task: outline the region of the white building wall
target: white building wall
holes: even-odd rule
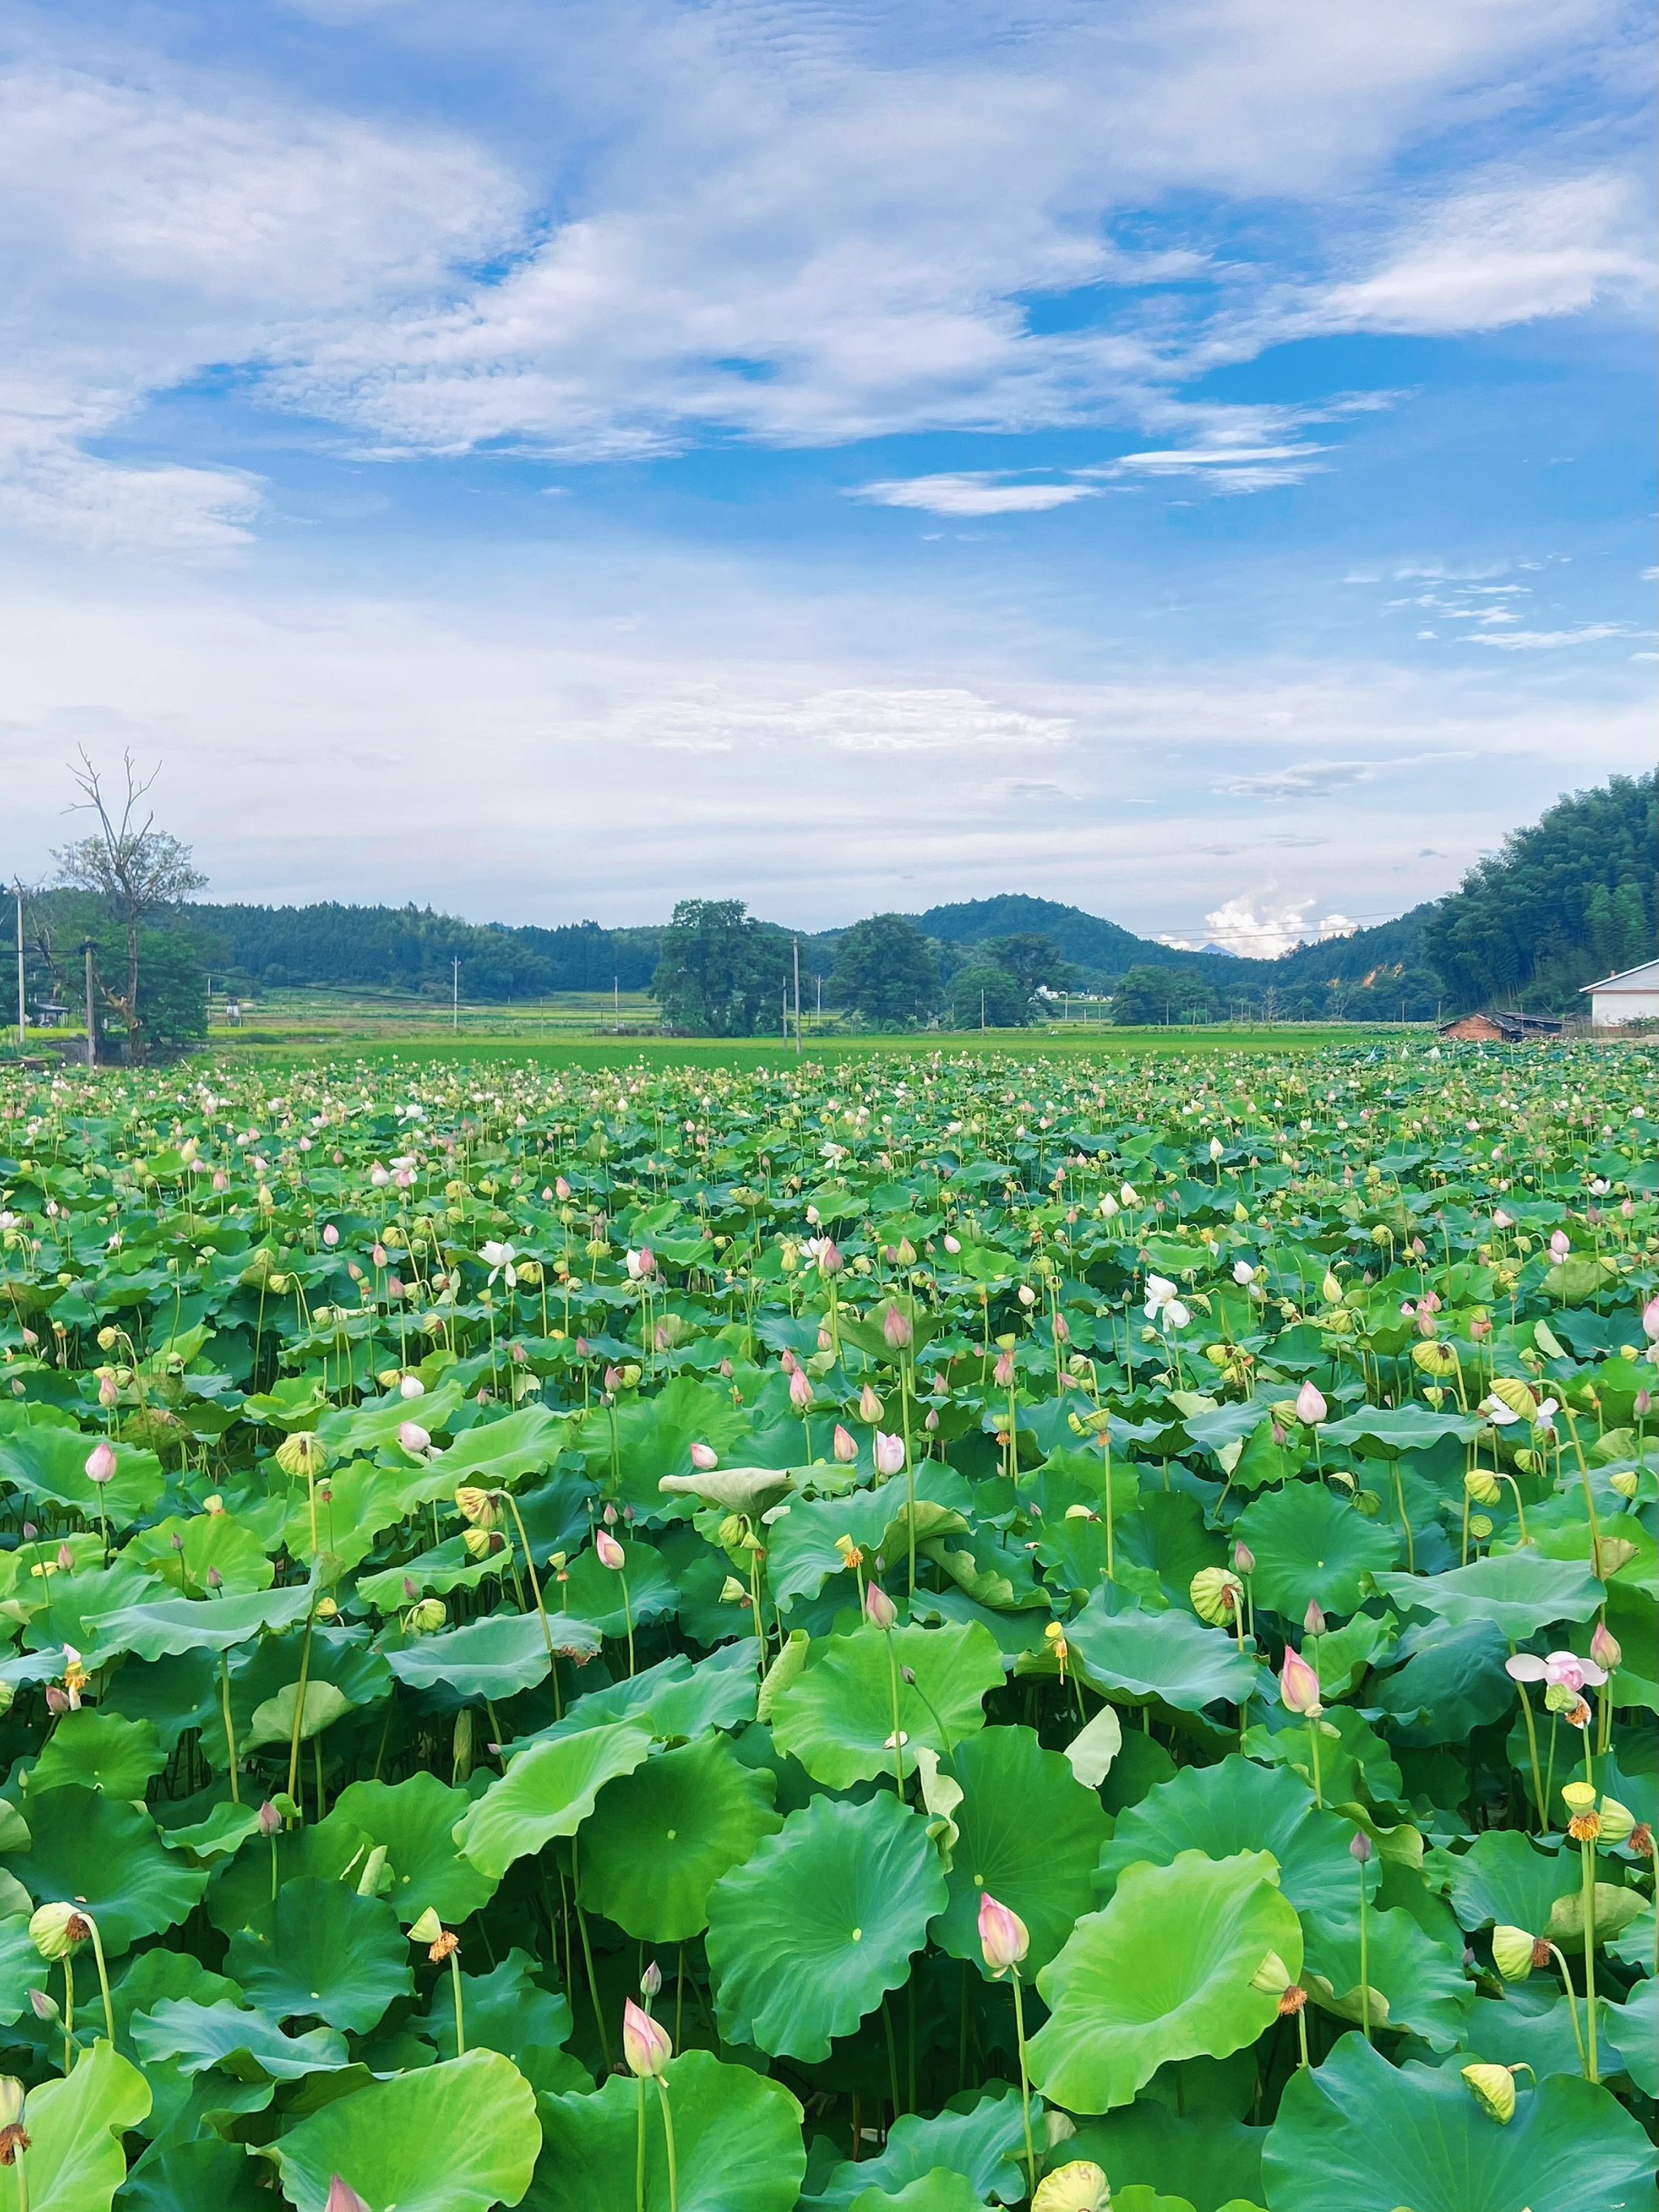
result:
[[[1659,987],[1652,989],[1628,989],[1591,993],[1591,1020],[1595,1027],[1617,1027],[1639,1019],[1659,1019]]]

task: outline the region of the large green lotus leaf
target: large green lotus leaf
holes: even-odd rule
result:
[[[291,1559],[310,1561],[318,1551],[331,1560],[334,1577],[356,1566],[372,1550],[376,1535],[397,1523],[410,1510],[406,1475],[363,1459],[331,1469],[326,1485],[319,1486],[316,1498],[317,1543],[312,1538],[312,1498],[302,1481],[289,1487],[281,1540]]]
[[[1079,1917],[1093,1908],[1092,1873],[1111,1826],[1096,1792],[1079,1784],[1066,1754],[1044,1749],[1032,1729],[993,1727],[957,1747],[950,1768],[965,1795],[953,1814],[958,1832],[949,1880],[949,1902],[933,1934],[942,1948],[954,1957],[972,1960],[987,1975],[976,1926],[980,1899],[987,1892],[1020,1916],[1031,1939],[1026,1972],[1034,1973],[1058,1953]]]
[[[356,1587],[358,1598],[385,1614],[408,1605],[411,1584],[416,1597],[431,1594],[444,1595],[457,1589],[473,1589],[501,1571],[501,1561],[492,1554],[475,1561],[459,1535],[429,1547],[410,1561],[375,1572],[359,1576]]]
[[[1091,1685],[1137,1703],[1158,1699],[1179,1710],[1195,1713],[1218,1699],[1239,1705],[1248,1701],[1260,1681],[1259,1663],[1239,1652],[1232,1637],[1224,1630],[1206,1628],[1184,1612],[1109,1613],[1098,1590],[1066,1629],[1074,1662]]]
[[[946,1880],[925,1820],[884,1791],[861,1805],[816,1796],[710,1892],[706,1944],[722,2034],[732,2043],[752,2043],[771,2054],[819,2061],[828,2057],[833,2038],[850,2033],[887,1991],[903,1984],[912,1955],[925,1946],[928,1923],[946,1903]]]
[[[1536,1972],[1526,1984],[1504,1988],[1501,1996],[1477,1998],[1466,2013],[1462,2042],[1468,2058],[1507,2065],[1528,2063],[1540,2079],[1552,2073],[1583,2076],[1583,2063],[1574,2033],[1573,2018],[1555,1973]],[[1620,2007],[1598,1998],[1602,2077],[1618,2070],[1618,2057],[1623,2057],[1628,2071],[1632,2055],[1639,2065],[1645,2052],[1639,2047],[1627,2054],[1620,2045],[1620,2033],[1636,2028],[1629,2016],[1634,2006]],[[1577,2006],[1579,2031],[1583,2031],[1583,2009]],[[1631,2044],[1638,2045],[1642,2039],[1632,2033]],[[1645,2048],[1655,2048],[1651,2037]]]
[[[916,1676],[915,1685],[899,1680],[900,1729],[910,1747],[923,1744],[943,1754],[984,1726],[983,1698],[1005,1680],[1002,1656],[993,1638],[978,1624],[950,1624],[935,1629],[911,1626],[885,1632],[866,1624],[847,1633],[812,1640],[803,1670],[773,1698],[770,1717],[778,1748],[795,1757],[816,1780],[839,1790],[894,1771],[891,1660]]]
[[[1462,1621],[1412,1625],[1400,1640],[1395,1657],[1401,1662],[1378,1680],[1372,1688],[1372,1703],[1394,1721],[1394,1737],[1407,1745],[1462,1744],[1474,1732],[1514,1708],[1516,1688],[1504,1668],[1510,1645],[1502,1631],[1490,1621],[1474,1617]]]
[[[219,2066],[240,2079],[293,2080],[319,2071],[340,2070],[350,2063],[344,2036],[325,2026],[290,2038],[265,2013],[245,2008],[229,1998],[221,1998],[209,2004],[185,1999],[167,1999],[132,2015],[132,2046],[145,2064],[173,2061],[191,2075]]]
[[[10,2024],[31,2010],[31,1990],[45,1989],[49,1968],[28,1934],[29,1913],[13,1912],[0,1919],[0,2025]]]
[[[1643,2094],[1650,2100],[1659,2098],[1659,1981],[1649,1975],[1636,1986],[1622,2006],[1607,2006],[1603,2015],[1609,2038],[1620,2051],[1627,2072]]]
[[[867,1490],[852,1490],[843,1496],[792,1502],[787,1513],[770,1525],[767,1566],[768,1585],[780,1607],[799,1597],[816,1598],[827,1581],[845,1571],[845,1559],[837,1547],[839,1539],[849,1538],[872,1559],[882,1554],[890,1531],[897,1530],[901,1546],[908,1506],[907,1480],[902,1474]],[[953,1517],[939,1527],[955,1534],[969,1524],[972,1494],[962,1477],[946,1463],[927,1458],[914,1470],[917,1504],[939,1507]],[[917,1516],[918,1534],[924,1533],[924,1515]]]
[[[564,1443],[565,1424],[544,1405],[532,1405],[470,1429],[446,1450],[428,1462],[420,1478],[422,1493],[419,1502],[451,1495],[462,1484],[489,1487],[512,1486],[524,1474],[544,1471],[554,1464]],[[418,1404],[403,1417],[419,1419]]]
[[[309,1879],[290,1883],[278,1891],[271,1932],[246,1928],[231,1939],[226,1969],[254,2007],[278,2021],[313,2016],[333,2027],[361,2033],[375,2025],[395,1998],[412,1993],[411,1949],[390,1906],[378,1898],[361,1896],[347,1884]]]
[[[1241,2194],[1261,2195],[1261,2156],[1267,2130],[1247,2125],[1225,2112],[1206,2108],[1183,2117],[1154,2097],[1143,2097],[1133,2105],[1084,2124],[1063,2148],[1064,2157],[1094,2160],[1112,2179],[1114,2207],[1121,2206],[1123,2191],[1137,2185],[1158,2186],[1190,2202],[1197,2212],[1218,2212]]]
[[[775,1778],[770,1770],[744,1765],[724,1736],[708,1736],[653,1758],[603,1790],[584,1832],[580,1873],[583,1900],[633,1936],[653,1942],[678,1942],[696,1935],[707,1925],[708,1893],[715,1881],[749,1858],[762,1838],[776,1832],[782,1822],[774,1808]]]
[[[1295,1482],[1257,1498],[1239,1517],[1233,1534],[1255,1554],[1252,1589],[1255,1603],[1299,1624],[1310,1601],[1316,1601],[1328,1613],[1346,1616],[1357,1611],[1365,1590],[1365,1577],[1392,1568],[1401,1547],[1399,1532],[1382,1518],[1369,1519],[1322,1484]]]
[[[1404,1796],[1403,1779],[1385,1741],[1356,1710],[1348,1706],[1328,1706],[1324,1711],[1320,1743],[1322,1790],[1328,1802],[1396,1803]],[[1243,1747],[1249,1758],[1287,1765],[1311,1787],[1312,1753],[1307,1722],[1275,1702],[1267,1707],[1264,1720],[1248,1729]]]
[[[286,1629],[304,1620],[316,1594],[304,1584],[230,1596],[194,1600],[179,1597],[127,1606],[98,1617],[100,1657],[127,1650],[145,1662],[197,1650],[222,1651],[254,1638],[262,1632]]]
[[[82,2052],[68,2077],[50,2081],[28,2094],[25,2119],[30,2146],[25,2156],[30,2212],[109,2212],[115,2192],[126,2178],[127,2164],[122,2137],[150,2113],[151,2094],[140,2072],[106,2040],[100,2040],[89,2052]],[[0,2166],[0,2212],[16,2212],[21,2203],[17,2164]]]
[[[270,2193],[256,2188],[257,2179],[264,2170],[243,2145],[210,2136],[148,2154],[131,2175],[120,2197],[120,2212],[268,2212]]]
[[[301,1686],[298,1680],[283,1686],[275,1695],[255,1706],[246,1729],[238,1734],[239,1750],[244,1753],[267,1744],[310,1741],[357,1709],[355,1700],[334,1681],[313,1678]]]
[[[222,1510],[183,1517],[173,1516],[141,1532],[128,1547],[129,1553],[185,1595],[204,1599],[212,1586],[234,1595],[271,1588],[276,1572],[265,1544],[253,1529],[233,1514]],[[210,1571],[220,1578],[210,1587],[208,1578]]]
[[[528,2190],[542,2138],[533,2091],[508,2060],[495,2051],[483,2051],[369,2086],[305,2118],[264,2151],[277,2165],[283,2195],[301,2212],[324,2212],[332,2178],[337,2174],[378,2212],[490,2212],[496,2205],[517,2206]]]
[[[1436,1850],[1425,1863],[1425,1871],[1432,1886],[1444,1890],[1461,1925],[1470,1931],[1493,1923],[1517,1926],[1540,1936],[1548,1926],[1556,1899],[1580,1890],[1582,1872],[1578,1850],[1541,1851],[1525,1833],[1494,1829],[1481,1832],[1465,1853]]]
[[[340,1793],[324,1825],[337,1821],[386,1849],[393,1885],[386,1897],[405,1927],[429,1907],[448,1925],[459,1924],[489,1901],[496,1885],[463,1856],[453,1841],[453,1830],[472,1802],[466,1792],[447,1786],[434,1774],[419,1771],[397,1784],[370,1781],[351,1783]]]
[[[605,1567],[592,1547],[584,1550],[572,1563],[560,1592],[571,1612],[605,1638],[623,1638],[630,1619],[636,1631],[644,1622],[672,1616],[679,1607],[679,1590],[659,1551],[644,1540],[623,1540],[623,1564],[620,1570]]]
[[[114,1798],[143,1800],[151,1779],[167,1765],[167,1759],[155,1724],[147,1720],[130,1720],[94,1709],[83,1707],[63,1714],[35,1765],[27,1773],[27,1789],[37,1795],[71,1784],[105,1793]]]
[[[101,1514],[118,1528],[152,1512],[162,1496],[167,1480],[157,1455],[125,1443],[116,1443],[117,1472],[106,1485],[95,1484],[85,1471],[87,1458],[102,1437],[67,1430],[32,1427],[0,1437],[0,1480],[9,1482],[27,1496],[76,1510],[88,1523],[96,1524]]]
[[[119,2043],[133,2014],[151,2010],[162,2002],[184,1999],[208,2005],[222,1997],[237,2002],[241,1993],[227,1977],[212,1972],[191,1954],[158,1948],[132,1955],[112,1982],[112,1996]]]
[[[192,1869],[162,1844],[152,1817],[137,1805],[76,1786],[66,1786],[31,1797],[27,1814],[33,1843],[30,1852],[6,1855],[3,1863],[39,1903],[78,1902],[95,1918],[106,1955],[121,1956],[137,1940],[161,1933],[183,1920],[207,1887],[207,1870]]]
[[[755,1718],[758,1686],[755,1642],[745,1637],[695,1663],[678,1653],[631,1677],[624,1676],[575,1700],[559,1721],[511,1743],[505,1748],[510,1762],[535,1744],[578,1734],[608,1723],[627,1720],[648,1731],[655,1740],[695,1737],[708,1729],[741,1727]]]
[[[1293,1980],[1302,1967],[1303,1938],[1297,1912],[1278,1887],[1276,1864],[1267,1853],[1247,1852],[1218,1862],[1191,1850],[1164,1867],[1138,1865],[1125,1869],[1107,1908],[1082,1919],[1065,1948],[1037,1979],[1052,2016],[1029,2044],[1032,2081],[1050,2099],[1073,2112],[1102,2112],[1129,2102],[1164,2063],[1199,2055],[1223,2057],[1254,2041],[1277,2016],[1277,1996],[1250,1986],[1267,1953],[1277,1953]]]
[[[1321,1432],[1323,1444],[1359,1447],[1373,1455],[1395,1459],[1404,1452],[1426,1450],[1444,1437],[1455,1437],[1465,1442],[1479,1433],[1482,1423],[1476,1417],[1436,1413],[1412,1402],[1384,1410],[1366,1405],[1325,1426]]]
[[[428,1392],[414,1405],[396,1389],[381,1398],[367,1400],[356,1406],[325,1411],[317,1422],[317,1432],[336,1457],[347,1457],[397,1445],[400,1429],[412,1419],[430,1433],[447,1425],[465,1396],[459,1383],[450,1378]]]
[[[1397,1908],[1369,1911],[1365,1983],[1385,2001],[1385,2015],[1373,2005],[1373,2021],[1413,2031],[1437,2051],[1450,2051],[1462,2040],[1466,2014],[1475,1993],[1463,1970],[1461,1954],[1434,1941],[1407,1910]],[[1355,2024],[1364,2021],[1356,1874],[1353,1881],[1357,1907],[1338,1922],[1311,1915],[1304,1921],[1304,1984],[1321,2008]]]
[[[546,1632],[536,1613],[495,1614],[439,1635],[423,1637],[388,1652],[389,1665],[398,1680],[416,1689],[443,1684],[464,1698],[503,1700],[541,1683],[551,1671],[547,1638],[552,1637],[556,1650],[590,1657],[599,1650],[599,1632],[574,1616],[550,1615]]]
[[[1531,1549],[1489,1556],[1438,1576],[1384,1573],[1376,1577],[1376,1587],[1401,1613],[1419,1609],[1453,1626],[1471,1620],[1489,1620],[1512,1641],[1521,1642],[1550,1624],[1587,1620],[1604,1601],[1605,1590],[1586,1566],[1577,1562],[1550,1560]]]
[[[569,2002],[562,1992],[544,1990],[533,1977],[540,1971],[538,1960],[515,1947],[486,1975],[462,1974],[463,2013],[467,2047],[495,2049],[527,2071],[520,2055],[529,2046],[556,2050],[569,2036],[573,2024]],[[445,1970],[434,1981],[430,2008],[418,2024],[420,2033],[447,2059],[457,2056],[455,2017],[450,1974]]]
[[[1398,2205],[1417,2212],[1640,2212],[1652,2204],[1652,2148],[1643,2129],[1605,2089],[1578,2079],[1552,2075],[1534,2091],[1521,2085],[1515,2117],[1505,2125],[1486,2114],[1454,2065],[1439,2071],[1410,2062],[1396,2069],[1357,2033],[1345,2036],[1319,2069],[1293,2072],[1264,2149],[1263,2169],[1271,2212],[1375,2212]]]
[[[327,1820],[280,1831],[274,1838],[250,1838],[229,1861],[215,1870],[205,1907],[212,1923],[228,1937],[246,1927],[270,1928],[274,1874],[276,1888],[307,1878],[332,1881],[360,1869],[371,1847],[369,1838],[331,1814]]]
[[[817,2194],[802,2197],[803,2212],[846,2212],[862,2191],[873,2186],[894,2193],[943,2169],[963,2177],[978,2197],[1009,2205],[1024,2198],[1027,2185],[1019,2165],[1024,2142],[1018,2089],[1005,2083],[981,2095],[963,2092],[931,2118],[906,2115],[893,2122],[883,2148],[872,2157],[836,2165]]]
[[[712,2053],[692,2050],[672,2060],[665,2075],[675,2138],[678,2212],[792,2212],[805,2167],[799,2104],[782,2084],[746,2068],[721,2063]],[[534,2212],[635,2212],[638,2115],[641,2094],[646,2097],[646,2212],[668,2212],[670,2197],[662,2118],[656,2091],[616,2075],[592,2094],[544,2096],[539,2100],[545,2148],[529,2204]]]
[[[876,2188],[866,2188],[853,2201],[852,2212],[984,2212],[984,2202],[964,2177],[947,2168],[936,2168],[894,2193]]]
[[[572,1836],[592,1811],[598,1794],[606,1783],[634,1771],[648,1754],[653,1739],[644,1729],[625,1723],[617,1723],[538,1744],[520,1753],[455,1826],[453,1841],[480,1873],[498,1880],[516,1860],[537,1852],[555,1838]]]

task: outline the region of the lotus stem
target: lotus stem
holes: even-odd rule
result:
[[[116,2031],[111,1990],[100,1934],[96,1922],[89,1913],[81,1915],[85,1921],[90,1936],[100,1989],[107,2037],[113,2049],[116,2045]]]
[[[646,2212],[647,2126],[646,2077],[642,2074],[636,2078],[636,2134],[635,2212]]]
[[[1577,2009],[1577,1999],[1568,1964],[1559,1947],[1546,1939],[1547,1947],[1560,1971],[1573,2033],[1584,2079],[1590,2079],[1589,2066]]]
[[[898,1670],[892,1630],[883,1631],[889,1667],[891,1708],[893,1719],[893,1749],[897,1793],[902,1801],[905,1796],[906,1784],[903,1756],[904,1733],[902,1727]]]
[[[449,1960],[455,2017],[458,2057],[465,2056],[466,2049],[464,2014],[463,1989],[459,1962],[459,1954],[458,1947],[450,1953]]]
[[[1399,1460],[1392,1461],[1394,1490],[1404,1534],[1407,1554],[1407,1571],[1414,1575],[1417,1571],[1413,1534],[1406,1504]]]
[[[1310,1715],[1308,1728],[1311,1766],[1311,1778],[1316,1804],[1322,1810],[1323,1802],[1320,1753],[1318,1739],[1320,1723],[1318,1715]]]
[[[524,1554],[526,1566],[550,1668],[556,1669],[556,1664],[548,1619],[539,1582],[536,1573],[529,1540],[517,1501],[509,1490],[502,1493],[512,1514]]]
[[[1596,1903],[1596,1851],[1593,1838],[1582,1841],[1585,1997],[1588,2081],[1599,2083],[1598,2028],[1595,1958]]]
[[[669,2185],[670,2212],[678,2212],[678,2180],[676,2148],[670,2100],[667,2084],[660,2075],[656,2079],[665,2130],[665,2140]]]
[[[297,1806],[300,1750],[307,1691],[315,1602],[307,1615],[290,1743],[286,1796]]]
[[[221,1690],[222,1716],[226,1738],[232,1803],[240,1804],[239,1768],[231,1702],[228,1657],[228,1650],[221,1654]]]
[[[71,2073],[74,2062],[74,2033],[75,1989],[72,1955],[66,1950],[64,1956],[64,2072],[66,2078]]]
[[[1359,1946],[1361,2031],[1369,2044],[1372,2039],[1369,1977],[1369,1927],[1365,1863],[1362,1861],[1358,1866],[1359,1888]]]
[[[1018,1968],[1016,1964],[1010,1968],[1014,2003],[1018,2053],[1020,2077],[1025,2160],[1029,2185],[1035,2192],[1037,2175],[1031,2123],[1030,2078],[1027,2062],[1022,1990]]]
[[[1540,1764],[1535,1724],[1526,1686],[1519,1682],[1518,1686],[1528,1740],[1534,1800],[1538,1815],[1540,1832],[1545,1832],[1548,1826],[1547,1802]],[[1511,1657],[1515,1655],[1511,1639]]]

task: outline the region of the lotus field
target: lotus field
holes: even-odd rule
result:
[[[1386,1050],[1088,1059],[930,1054],[719,1068],[392,1062],[0,1077],[0,2212],[251,2212],[277,2203],[329,2212],[1605,2212],[1651,2205],[1656,2076],[1656,1186],[1651,1056],[1564,1048],[1460,1054],[1395,1039]]]

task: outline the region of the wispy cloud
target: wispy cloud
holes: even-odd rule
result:
[[[1522,629],[1466,635],[1461,641],[1510,652],[1547,651],[1593,643],[1607,638],[1630,635],[1625,625],[1610,623],[1585,623],[1573,629],[1553,630]]]
[[[1304,762],[1275,770],[1224,776],[1211,786],[1218,794],[1233,798],[1279,799],[1326,796],[1374,780],[1377,772],[1376,763],[1364,760]]]
[[[953,517],[981,517],[1012,514],[1046,512],[1097,495],[1100,487],[1074,480],[1012,480],[1012,472],[983,471],[937,474],[907,479],[875,481],[856,488],[851,495],[878,504]]]

